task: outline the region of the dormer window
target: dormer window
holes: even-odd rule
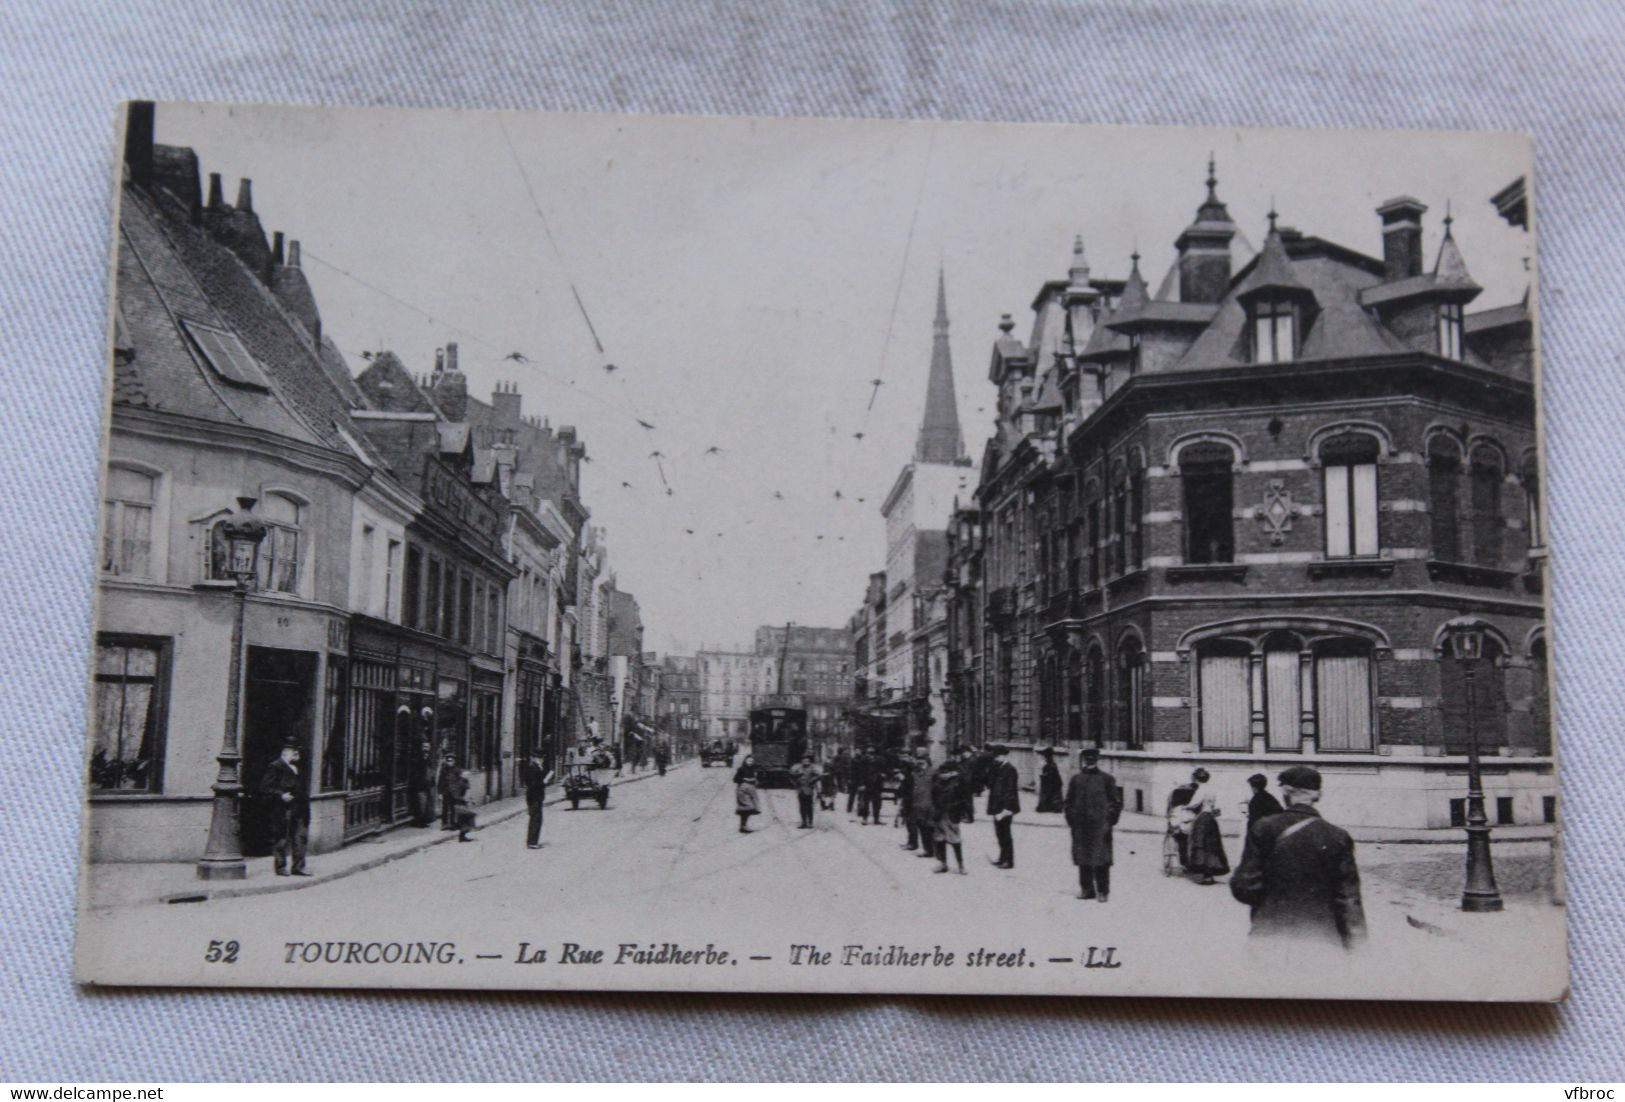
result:
[[[1448,359],[1458,360],[1462,359],[1463,309],[1460,303],[1444,303],[1438,307],[1438,341],[1439,355]]]
[[[1284,362],[1293,359],[1297,354],[1296,308],[1290,299],[1283,298],[1260,298],[1253,303],[1253,361],[1260,364]]]

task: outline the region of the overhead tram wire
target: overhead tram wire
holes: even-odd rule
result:
[[[564,275],[572,297],[594,347],[601,357],[606,355],[606,348],[593,321],[570,268],[563,255],[527,170],[517,151],[501,115],[496,115],[495,121],[555,260]],[[628,389],[625,373],[620,373],[621,398],[645,432],[651,434],[655,431],[651,424],[644,416]],[[661,460],[657,457],[655,462],[662,487],[669,492],[671,488]],[[615,365],[606,363],[606,369],[615,374]]]

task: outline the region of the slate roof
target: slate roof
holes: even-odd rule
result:
[[[353,454],[356,441],[366,448],[362,433],[349,420],[353,399],[331,378],[336,348],[325,354],[306,325],[286,309],[264,279],[241,259],[251,222],[257,233],[258,221],[250,211],[204,210],[204,227],[194,224],[190,207],[167,186],[150,191],[126,185],[120,210],[119,304],[129,329],[135,364],[149,406],[211,419],[240,422],[271,432]],[[232,385],[215,372],[181,327],[182,318],[234,334],[271,382],[268,390]],[[207,229],[211,222],[232,227],[229,244],[215,239]]]
[[[1299,360],[1329,359],[1403,352],[1408,347],[1379,323],[1361,305],[1362,292],[1379,284],[1382,278],[1371,270],[1374,262],[1310,236],[1290,241],[1271,235],[1278,248],[1276,264],[1284,261],[1286,270],[1268,278],[1289,278],[1313,297],[1312,319],[1303,337]],[[1263,265],[1273,249],[1269,240],[1264,250],[1233,284],[1232,292],[1218,305],[1218,313],[1177,364],[1177,369],[1195,369],[1247,364],[1246,328],[1247,312],[1238,297],[1253,272]]]
[[[247,425],[310,443],[323,442],[313,426],[298,415],[275,387],[269,391],[232,386],[220,378],[179,325],[183,318],[229,331],[234,329],[229,317],[218,309],[176,243],[174,227],[158,215],[151,197],[132,187],[125,188],[120,213],[117,298],[132,358],[122,369],[115,363],[115,400],[133,393],[131,380],[138,378],[145,407],[210,420]]]

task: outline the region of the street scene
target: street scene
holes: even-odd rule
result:
[[[123,122],[79,945],[79,978],[92,983],[1254,995],[1548,1000],[1568,984],[1539,443],[1528,142],[1516,136],[1163,131],[233,108],[135,102]]]
[[[879,826],[866,825],[843,809],[816,812],[812,831],[800,831],[794,793],[770,791],[750,835],[735,830],[733,774],[688,763],[663,778],[652,772],[613,786],[609,811],[571,810],[562,798],[547,806],[540,852],[526,849],[523,807],[475,833],[476,845],[436,844],[402,858],[290,890],[190,904],[166,903],[150,896],[152,883],[113,879],[81,919],[84,936],[142,937],[207,908],[208,929],[247,943],[255,930],[280,932],[262,951],[280,961],[290,941],[312,944],[354,940],[356,913],[373,913],[379,900],[412,899],[423,903],[416,912],[375,915],[367,924],[367,942],[426,939],[453,914],[466,969],[484,970],[457,982],[522,986],[528,977],[514,968],[520,940],[556,955],[564,943],[608,947],[612,961],[622,944],[721,945],[737,955],[787,959],[796,943],[840,952],[850,946],[1017,950],[1076,992],[1132,991],[1149,955],[1170,956],[1194,940],[1203,959],[1237,969],[1258,966],[1248,943],[1248,911],[1222,886],[1203,887],[1195,876],[1164,874],[1161,824],[1147,816],[1119,825],[1112,898],[1104,907],[1080,901],[1063,817],[1023,811],[1014,827],[1015,869],[998,870],[995,828],[982,814],[964,827],[967,874],[934,875],[935,862],[910,853],[894,802],[885,801]],[[1404,959],[1434,975],[1477,975],[1489,990],[1496,972],[1491,916],[1463,915],[1441,898],[1460,877],[1459,851],[1440,846],[1368,842],[1359,846],[1370,944],[1332,967],[1325,980],[1353,997],[1378,962]],[[1546,843],[1532,839],[1502,843],[1512,915],[1531,939],[1562,936],[1542,875]],[[849,967],[840,978],[854,991],[895,988],[896,973],[854,975]],[[1111,945],[1132,969],[1083,968],[1091,944],[1100,963]],[[1243,972],[1229,976],[1239,992],[1265,994],[1271,985]],[[1154,914],[1169,942],[1152,948],[1140,928]],[[321,970],[308,967],[287,982],[322,984]],[[196,893],[178,869],[171,899]],[[475,897],[479,916],[462,914]]]

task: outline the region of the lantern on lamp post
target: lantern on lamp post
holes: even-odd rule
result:
[[[240,839],[241,760],[240,741],[246,595],[257,580],[259,549],[267,533],[267,525],[252,513],[256,498],[238,497],[238,509],[217,525],[216,531],[223,542],[223,571],[233,582],[234,611],[223,740],[217,759],[219,767],[214,785],[210,827],[206,849],[197,866],[197,877],[206,880],[246,878],[246,870]]]
[[[1468,624],[1451,628],[1448,638],[1451,655],[1463,668],[1468,736],[1468,790],[1465,815],[1467,840],[1466,884],[1461,898],[1461,909],[1470,912],[1493,912],[1502,910],[1503,902],[1494,876],[1490,844],[1490,829],[1484,803],[1478,740],[1475,684],[1476,668],[1483,655],[1484,630],[1481,626]]]

